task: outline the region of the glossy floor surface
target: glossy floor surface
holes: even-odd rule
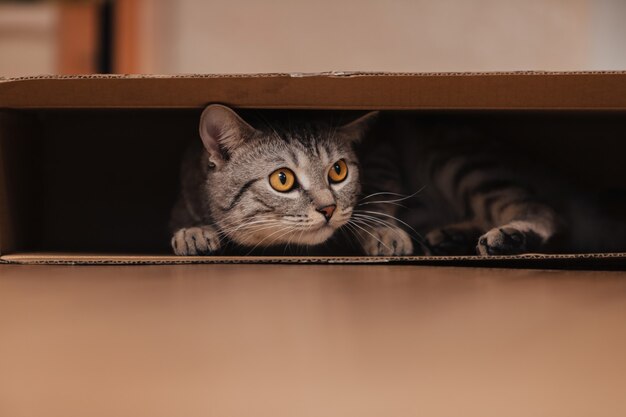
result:
[[[165,416],[291,416],[626,416],[626,273],[452,268],[403,266],[257,265],[99,266],[88,267],[0,265],[0,416]]]

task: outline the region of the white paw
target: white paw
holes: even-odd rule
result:
[[[200,226],[198,227],[182,228],[175,232],[171,240],[171,244],[175,254],[182,256],[208,255],[219,249],[220,245],[220,240],[217,232],[212,226]]]
[[[410,255],[413,251],[413,245],[410,236],[402,229],[395,227],[376,227],[378,228],[368,229],[368,233],[362,232],[362,245],[366,254],[370,256],[387,256]]]

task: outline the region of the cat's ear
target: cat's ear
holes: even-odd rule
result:
[[[343,126],[338,129],[338,133],[352,142],[358,142],[364,137],[368,130],[377,118],[378,118],[380,111],[372,111],[357,119]]]
[[[227,155],[255,134],[256,130],[246,122],[230,108],[222,105],[214,104],[206,107],[201,116],[200,121],[199,132],[205,148],[209,154],[212,162],[218,164],[225,159]]]

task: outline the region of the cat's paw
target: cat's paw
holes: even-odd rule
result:
[[[492,229],[480,237],[476,249],[477,253],[484,256],[493,255],[513,255],[528,252],[527,239],[525,233],[513,227],[501,227]]]
[[[413,251],[413,245],[410,236],[402,229],[395,227],[376,227],[378,228],[369,229],[368,233],[364,233],[362,237],[363,238],[362,245],[366,254],[370,256],[387,256],[410,255]]]
[[[468,255],[474,254],[476,240],[480,234],[466,228],[451,226],[433,230],[425,236],[426,245],[432,255],[443,256],[449,255],[453,256]]]
[[[220,246],[220,241],[218,233],[212,226],[199,226],[197,227],[183,228],[176,231],[171,240],[171,244],[175,254],[182,256],[207,255],[215,252]]]

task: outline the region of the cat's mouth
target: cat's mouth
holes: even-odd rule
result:
[[[312,227],[314,228],[309,229],[310,232],[316,232],[325,229],[331,229],[335,230],[337,227],[334,226],[329,223],[320,223],[319,225]]]
[[[349,217],[342,215],[327,221],[303,221],[296,225],[292,221],[284,222],[277,220],[257,220],[258,223],[252,223],[247,227],[240,227],[235,229],[233,234],[229,236],[233,241],[245,246],[270,246],[286,244],[297,244],[310,246],[322,244],[332,237],[335,232],[348,221]]]

